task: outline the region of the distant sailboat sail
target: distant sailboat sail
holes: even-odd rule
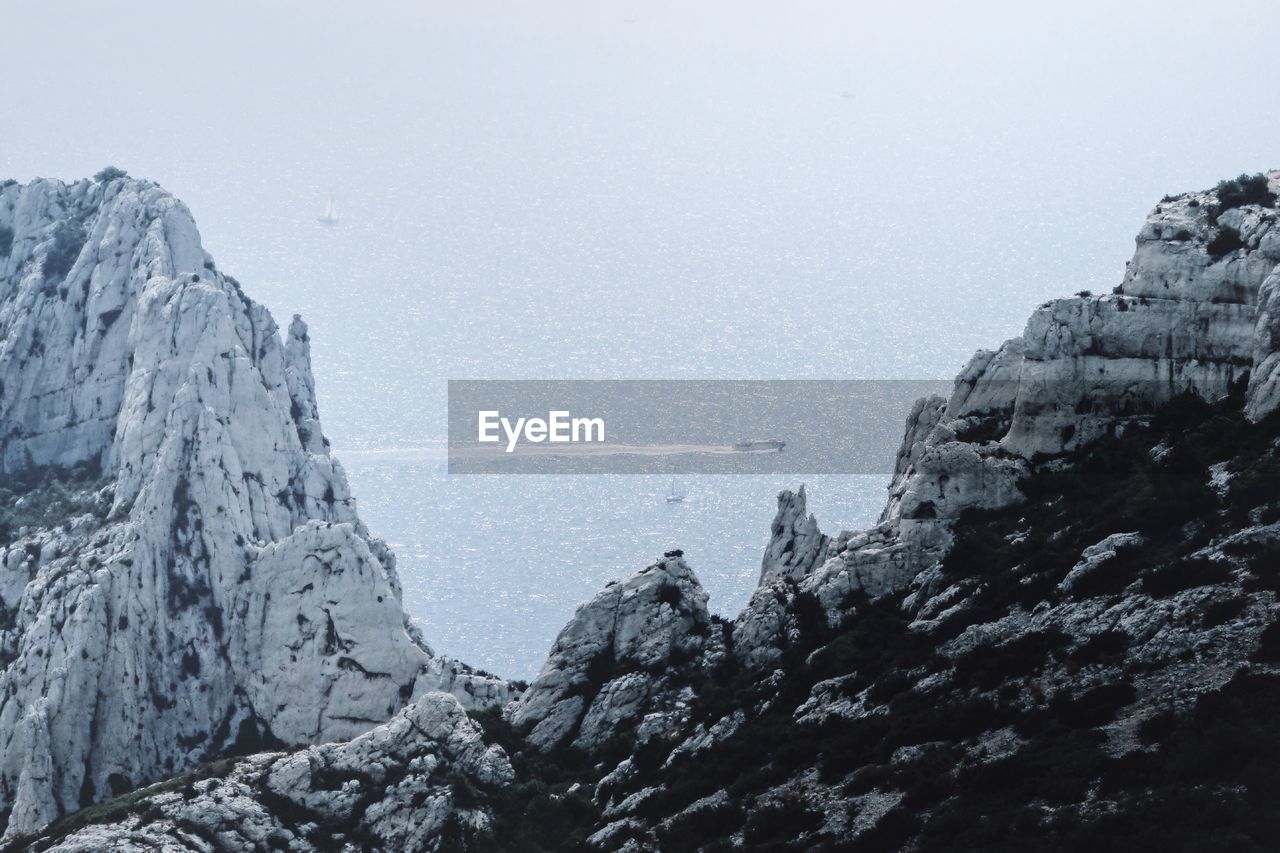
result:
[[[686,495],[680,494],[676,491],[675,479],[671,481],[671,490],[665,501],[669,503],[676,503],[683,502]]]
[[[336,206],[331,195],[326,195],[326,203],[323,214],[317,220],[324,224],[338,224],[339,218]]]

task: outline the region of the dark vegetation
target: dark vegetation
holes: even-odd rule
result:
[[[1238,230],[1229,226],[1222,226],[1207,245],[1207,250],[1210,256],[1216,259],[1220,259],[1231,252],[1245,248],[1246,244],[1242,238]]]
[[[1136,696],[1123,674],[1085,691],[1060,691],[1041,704],[1012,708],[998,691],[990,724],[1009,720],[1028,743],[1014,754],[993,763],[955,767],[948,783],[930,782],[931,798],[912,797],[911,784],[925,785],[925,776],[895,780],[908,801],[849,849],[897,849],[914,838],[922,850],[1269,850],[1280,836],[1280,808],[1274,804],[1280,785],[1280,740],[1266,733],[1267,722],[1280,708],[1280,678],[1240,673],[1223,690],[1205,695],[1189,714],[1159,712],[1142,721],[1138,736],[1153,749],[1111,757],[1097,728],[1115,718]],[[1104,440],[1076,455],[1071,471],[1039,473],[1024,486],[1029,503],[995,513],[975,513],[960,527],[960,538],[945,567],[958,578],[985,579],[970,600],[975,612],[951,617],[962,625],[996,619],[1016,606],[1029,607],[1060,594],[1054,589],[1084,547],[1114,532],[1138,531],[1148,538],[1143,546],[1123,550],[1070,591],[1073,597],[1114,596],[1128,586],[1159,599],[1210,585],[1231,585],[1235,578],[1225,563],[1191,553],[1247,523],[1247,513],[1280,498],[1272,477],[1269,491],[1257,484],[1273,473],[1277,422],[1251,426],[1239,415],[1237,398],[1215,405],[1185,397],[1166,408],[1147,430]],[[1062,638],[1030,634],[1008,645],[976,650],[957,662],[957,672],[981,687],[1032,676],[1063,651]],[[1070,667],[1122,666],[1131,637],[1114,630],[1100,633],[1064,656]],[[1205,606],[1202,622],[1214,626],[1241,614],[1248,600],[1234,593]],[[1237,473],[1224,500],[1206,485],[1209,465],[1226,460]],[[1280,662],[1280,627],[1266,631],[1254,659]],[[1263,585],[1275,585],[1280,561],[1248,563]],[[1275,555],[1274,546],[1237,549],[1238,556]],[[1148,450],[1160,441],[1169,451],[1157,462]],[[1102,802],[1095,809],[1084,806],[1093,796]],[[959,632],[943,623],[940,636]]]
[[[0,547],[11,543],[22,526],[37,528],[60,524],[73,516],[91,512],[104,519],[110,508],[110,500],[99,496],[98,492],[107,482],[96,464],[88,463],[69,468],[45,467],[7,475],[0,482]]]
[[[94,180],[98,182],[105,183],[122,178],[127,177],[127,172],[114,166],[107,166],[94,175]]]
[[[7,226],[0,226],[0,257],[6,257],[11,253],[14,236],[14,232],[12,228]]]
[[[1270,208],[1274,207],[1277,197],[1275,193],[1270,191],[1266,175],[1259,173],[1252,175],[1242,174],[1237,178],[1220,181],[1215,190],[1218,198],[1218,213],[1231,209],[1247,205],[1257,205]]]
[[[86,234],[82,226],[75,222],[61,221],[54,228],[51,242],[46,254],[42,268],[46,280],[62,278],[68,273],[86,242]]]

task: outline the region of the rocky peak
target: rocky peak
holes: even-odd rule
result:
[[[762,584],[776,577],[781,577],[793,579],[806,575],[817,561],[825,554],[829,539],[818,529],[817,521],[813,513],[807,513],[805,488],[801,486],[797,492],[783,491],[778,496],[778,508],[771,527],[771,539],[763,557],[760,580]]]
[[[612,583],[579,609],[558,636],[545,665],[523,695],[507,709],[506,716],[536,749],[548,749],[566,742],[588,749],[602,745],[620,726],[635,724],[645,715],[657,715],[649,721],[656,726],[664,716],[678,713],[679,701],[671,689],[685,671],[712,648],[723,649],[722,638],[716,636],[706,605],[707,596],[690,568],[676,552],[624,581]]]
[[[1080,295],[1047,303],[1034,312],[1022,337],[1023,356],[1010,428],[1001,443],[1007,450],[1028,458],[1082,446],[1112,428],[1118,420],[1143,414],[1186,391],[1213,398],[1225,395],[1233,383],[1252,376],[1245,408],[1256,421],[1272,410],[1274,350],[1269,333],[1271,280],[1280,261],[1280,227],[1274,201],[1226,207],[1217,190],[1168,197],[1157,206],[1138,235],[1135,253],[1116,292],[1104,296]],[[1272,192],[1280,188],[1280,171],[1266,175]]]
[[[934,397],[918,401],[908,416],[884,512],[877,527],[832,539],[817,558],[796,559],[797,569],[779,562],[781,553],[822,536],[805,518],[803,538],[790,532],[798,516],[780,508],[759,588],[735,624],[735,649],[749,667],[764,667],[777,660],[795,630],[793,600],[799,592],[815,596],[833,622],[844,618],[851,596],[865,592],[874,598],[902,590],[947,555],[953,523],[970,509],[998,509],[1023,499],[1018,487],[1036,461],[1079,447],[1148,417],[1158,407],[1187,392],[1215,400],[1249,377],[1244,410],[1255,421],[1280,408],[1280,271],[1280,226],[1275,208],[1255,203],[1224,208],[1216,190],[1167,198],[1157,206],[1138,235],[1134,257],[1115,293],[1099,296],[1084,293],[1046,303],[1034,311],[1023,334],[994,350],[979,351],[958,375],[950,400]],[[1272,193],[1280,188],[1280,171],[1267,175]]]
[[[0,813],[12,807],[7,832],[25,834],[58,815],[252,743],[304,744],[357,736],[429,690],[453,691],[468,707],[506,701],[509,686],[433,655],[403,615],[392,554],[358,520],[342,467],[329,454],[318,419],[306,326],[296,316],[283,343],[275,323],[204,251],[189,210],[154,183],[117,177],[108,181],[10,183],[0,190],[0,228],[13,237],[0,261],[0,470],[14,474],[83,464],[100,471],[110,488],[111,510],[74,526],[33,529],[0,547],[6,575],[0,591]]]

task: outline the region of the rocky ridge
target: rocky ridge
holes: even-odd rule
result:
[[[314,746],[300,752],[258,754],[236,763],[222,775],[164,784],[145,794],[146,809],[132,812],[122,805],[104,811],[103,817],[119,817],[119,821],[92,823],[67,839],[43,849],[89,853],[106,849],[191,850],[334,850],[355,842],[364,848],[392,851],[425,849],[440,840],[451,820],[473,831],[485,831],[489,820],[486,811],[461,803],[457,791],[465,786],[490,787],[511,784],[513,771],[502,749],[484,744],[479,727],[470,721],[456,697],[436,692],[407,707],[387,723],[346,743]]]
[[[515,784],[496,778],[477,793],[492,821],[450,822],[425,846],[487,850],[1018,850],[1242,847],[1263,850],[1280,835],[1280,812],[1273,805],[1280,745],[1268,734],[1280,700],[1280,433],[1275,311],[1280,249],[1274,198],[1280,172],[1163,200],[1147,221],[1123,281],[1113,294],[1059,299],[1037,308],[1022,336],[972,358],[949,397],[921,400],[909,414],[883,517],[871,530],[823,535],[801,492],[782,493],[755,596],[732,624],[707,614],[705,594],[677,551],[584,605],[561,633],[539,677],[501,713],[476,713],[484,738],[509,755]],[[224,819],[231,828],[256,818],[264,797],[249,787],[248,801]],[[180,843],[172,812],[150,825],[150,842]],[[90,826],[59,843],[75,844],[106,828]],[[132,816],[107,826],[135,828],[143,818]],[[224,778],[245,778],[256,757]],[[149,813],[155,797],[143,797],[134,810]]]

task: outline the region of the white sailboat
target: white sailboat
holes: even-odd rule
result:
[[[671,483],[671,489],[669,494],[666,498],[666,502],[671,503],[676,503],[683,502],[686,496],[682,494],[677,493],[674,478]]]
[[[328,225],[336,225],[339,221],[339,215],[335,204],[331,195],[327,195],[325,207],[323,213],[318,219],[320,223]]]

